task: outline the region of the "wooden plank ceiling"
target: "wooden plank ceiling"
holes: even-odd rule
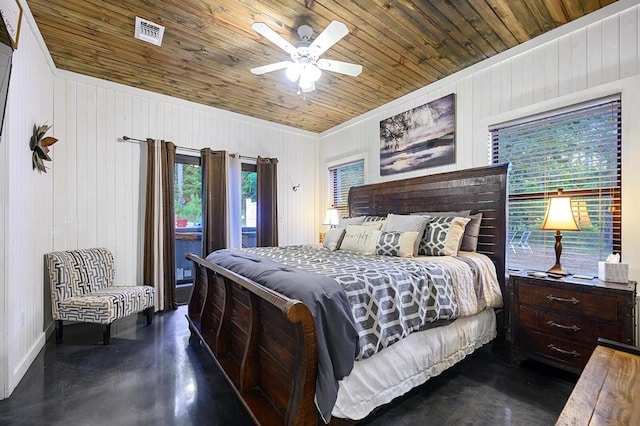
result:
[[[300,0],[256,1],[248,0],[26,0],[56,65],[60,68],[315,132],[321,132],[478,62],[609,4],[616,0],[368,0],[364,1]],[[316,85],[317,91],[298,96],[295,84],[288,81],[283,70],[257,76],[250,72],[250,68],[290,59],[286,53],[251,29],[252,22],[264,22],[293,44],[299,41],[296,28],[304,23],[313,26],[315,38],[333,19],[345,23],[351,32],[321,56],[325,58],[361,64],[364,71],[356,78],[324,71]],[[136,15],[166,27],[161,48],[133,38]]]

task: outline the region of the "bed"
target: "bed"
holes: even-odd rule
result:
[[[324,423],[316,404],[316,392],[324,357],[321,325],[316,331],[315,308],[235,272],[214,257],[209,260],[191,254],[187,257],[194,262],[196,274],[187,316],[193,340],[202,342],[234,388],[250,414],[258,424],[310,425]],[[339,384],[336,403],[331,412],[333,424],[344,419],[359,420],[380,406],[440,373],[504,331],[506,324],[505,309],[489,308],[440,326],[413,333],[369,357],[356,359],[350,372]],[[355,187],[349,193],[349,209],[351,217],[399,215],[421,212],[469,210],[482,213],[476,253],[470,257],[487,257],[495,268],[495,275],[503,295],[505,280],[506,210],[508,165],[504,164]],[[376,374],[390,364],[399,366],[386,375]]]

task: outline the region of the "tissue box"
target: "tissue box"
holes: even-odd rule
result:
[[[603,281],[613,282],[620,283],[628,283],[628,264],[618,263],[609,263],[601,261],[602,262],[598,262],[598,278]]]

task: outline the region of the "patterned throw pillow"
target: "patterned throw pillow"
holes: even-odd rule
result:
[[[407,215],[402,215],[388,214],[383,230],[388,232],[392,231],[407,232],[417,232],[419,237],[416,239],[414,249],[414,256],[418,255],[420,241],[427,225],[429,218],[425,216]]]
[[[375,254],[380,255],[400,257],[413,257],[415,243],[418,238],[418,233],[414,231],[412,232],[404,232],[392,231],[390,232],[381,232],[378,238]]]
[[[345,234],[339,248],[341,250],[349,250],[367,254],[372,254],[375,252],[377,241],[381,231],[375,229],[371,226],[359,225],[348,225],[346,228]]]
[[[419,245],[419,254],[430,256],[456,256],[466,226],[470,219],[461,217],[430,217],[424,235]]]
[[[365,218],[363,224],[373,223],[377,223],[380,222],[384,223],[387,217],[385,216],[365,216]]]
[[[331,228],[326,232],[323,243],[323,247],[333,251],[339,249],[340,245],[345,233],[345,229],[341,228]]]

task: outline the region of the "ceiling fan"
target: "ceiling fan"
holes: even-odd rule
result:
[[[313,29],[308,25],[301,25],[297,31],[301,41],[294,46],[264,23],[260,22],[255,23],[251,26],[255,31],[271,41],[290,55],[292,59],[250,69],[253,74],[260,75],[285,68],[287,77],[298,84],[298,93],[315,91],[315,82],[320,78],[321,70],[331,71],[351,76],[358,76],[362,70],[362,65],[327,59],[321,59],[320,56],[348,33],[346,25],[337,21],[332,21],[318,37],[312,41]]]

